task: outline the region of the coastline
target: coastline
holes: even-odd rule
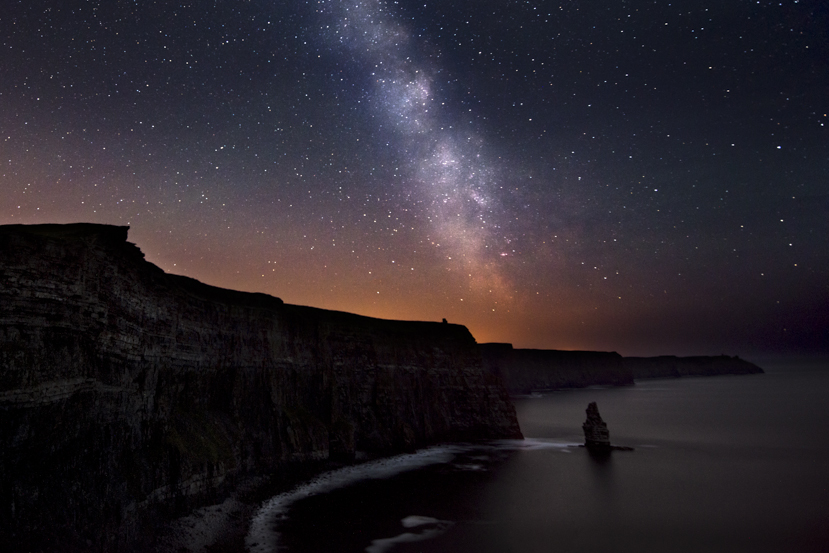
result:
[[[275,475],[270,482],[261,481],[244,486],[230,498],[221,503],[200,508],[186,516],[176,519],[166,526],[155,549],[161,553],[246,553],[250,551],[258,553],[267,553],[274,550],[270,547],[258,547],[260,542],[246,543],[254,520],[273,499],[294,494],[329,473],[342,470],[357,469],[373,463],[387,461],[401,455],[389,455],[365,458],[348,463],[319,462],[312,470],[307,466],[298,465],[288,474]],[[511,397],[525,400],[540,399],[549,393],[574,392],[582,395],[591,389],[606,393],[630,387],[606,386],[549,390],[529,396],[516,395]],[[692,381],[721,380],[704,374],[681,378],[669,376],[641,379],[642,385],[651,382],[688,380]],[[522,445],[515,449],[528,449],[551,446],[530,438],[525,438]],[[449,443],[436,446],[460,450],[473,444],[465,443]],[[634,451],[634,447],[622,446],[612,446],[613,450],[624,452]],[[569,443],[565,448],[584,449],[584,444]],[[304,496],[328,493],[330,488],[315,491]],[[630,442],[630,438],[622,438],[625,443]],[[646,445],[643,450],[656,446]],[[770,372],[775,375],[775,366]],[[722,376],[744,376],[731,374]],[[574,428],[574,433],[580,432]]]
[[[459,444],[448,443],[435,445],[409,453],[375,456],[347,463],[321,462],[315,467],[299,464],[273,475],[269,482],[262,478],[246,483],[221,503],[204,506],[165,524],[150,547],[159,553],[217,553],[270,552],[272,548],[264,544],[262,538],[266,534],[273,534],[268,524],[270,518],[287,509],[294,501],[368,479],[382,478],[450,460],[457,452],[469,447],[470,443]]]
[[[219,503],[228,497],[246,498],[239,489],[260,481],[284,483],[296,462],[308,466],[298,471],[305,476],[328,462],[348,462],[361,452],[383,455],[451,441],[521,437],[514,408],[501,382],[483,368],[475,339],[465,326],[434,321],[397,321],[289,304],[275,297],[214,287],[186,277],[168,274],[146,260],[139,247],[127,241],[129,228],[90,224],[0,226],[0,296],[6,308],[0,314],[0,409],[4,414],[0,430],[0,471],[6,485],[0,494],[0,543],[25,551],[139,551],[165,522],[210,504],[213,508],[192,519],[179,520],[179,526],[195,527],[200,516],[216,526],[243,507]],[[214,541],[204,530],[193,531],[197,543]]]
[[[776,552],[794,550],[818,553],[818,541],[828,529],[819,507],[825,503],[826,475],[818,461],[825,457],[826,445],[812,440],[814,430],[828,428],[829,412],[820,400],[829,372],[772,371],[760,378],[698,378],[643,381],[640,386],[569,390],[521,400],[516,407],[527,437],[521,451],[500,454],[487,449],[461,455],[445,466],[431,467],[379,482],[363,482],[335,492],[313,495],[291,507],[284,521],[278,518],[279,544],[287,551],[340,551],[354,553],[411,531],[401,523],[409,516],[430,517],[453,525],[445,534],[416,545],[396,546],[388,551],[419,551],[435,553],[501,553],[505,551],[549,551],[551,544],[562,550],[608,551],[618,549],[657,553],[667,550]],[[609,456],[594,456],[574,442],[581,440],[585,403],[596,400],[609,424],[612,442],[636,448],[633,452],[615,451]]]
[[[294,463],[276,471],[268,477],[262,476],[250,479],[243,483],[221,502],[203,506],[163,524],[158,532],[147,546],[160,553],[241,553],[245,551],[245,538],[254,515],[261,506],[273,497],[293,490],[321,474],[347,466],[359,465],[366,461],[355,461],[351,463],[335,462],[326,460],[312,463]]]

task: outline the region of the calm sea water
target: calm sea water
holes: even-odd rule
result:
[[[407,553],[522,552],[827,552],[829,543],[829,367],[770,367],[764,375],[645,381],[629,388],[591,389],[551,393],[515,400],[525,440],[500,442],[481,447],[459,446],[442,447],[329,474],[290,494],[273,499],[254,522],[247,544],[250,551]],[[595,459],[576,445],[583,441],[581,427],[589,401],[596,401],[615,444],[635,447],[635,452],[616,451],[607,459]]]

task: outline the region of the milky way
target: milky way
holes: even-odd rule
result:
[[[506,287],[497,265],[497,256],[507,256],[510,239],[498,224],[503,212],[498,196],[502,189],[498,184],[496,172],[480,147],[481,139],[469,128],[448,119],[436,85],[441,73],[440,62],[424,59],[418,42],[385,2],[368,0],[363,2],[319,2],[321,16],[326,22],[322,35],[330,44],[341,46],[343,56],[352,56],[352,63],[369,71],[368,80],[374,85],[365,98],[377,116],[378,126],[391,126],[403,177],[402,190],[395,191],[400,204],[412,210],[414,217],[425,223],[425,240],[431,246],[444,247],[446,260],[456,259],[477,287],[504,291]]]
[[[168,3],[41,0],[8,3],[0,20],[0,224],[86,221],[130,226],[130,237],[160,268],[227,288],[270,293],[288,302],[390,318],[448,321],[466,325],[478,341],[507,341],[521,347],[616,350],[626,354],[684,353],[821,352],[829,345],[829,102],[829,8],[818,0],[781,2],[628,0],[613,2],[343,0],[339,1]]]

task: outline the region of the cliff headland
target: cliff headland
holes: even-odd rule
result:
[[[128,227],[80,223],[68,225],[0,225],[0,549],[52,552],[145,550],[152,547],[157,526],[203,505],[219,503],[235,490],[265,485],[333,463],[346,463],[363,453],[369,456],[401,452],[440,442],[522,437],[509,393],[599,385],[622,386],[643,378],[763,372],[757,366],[734,357],[690,357],[624,358],[617,353],[515,349],[509,344],[478,344],[465,326],[445,323],[393,321],[287,304],[273,296],[216,288],[186,277],[168,274],[146,260],[139,248],[127,241]]]
[[[594,385],[620,386],[633,384],[634,380],[630,369],[624,366],[622,356],[614,352],[571,351],[530,349],[515,349],[508,343],[486,343],[479,346],[484,360],[484,365],[488,370],[502,379],[510,393],[517,394],[528,393],[535,390],[543,390],[584,387]]]
[[[186,277],[167,274],[147,261],[139,249],[127,241],[127,227],[88,224],[0,226],[0,542],[15,550],[72,551],[123,551],[136,547],[155,521],[165,520],[226,496],[239,482],[276,473],[292,463],[353,458],[357,452],[392,453],[444,441],[521,437],[514,408],[501,381],[483,367],[479,347],[465,326],[438,323],[391,321],[286,304],[276,297],[215,288]]]

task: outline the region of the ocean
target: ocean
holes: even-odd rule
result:
[[[245,543],[249,552],[496,553],[637,551],[642,552],[829,552],[829,365],[768,365],[766,374],[654,380],[622,388],[582,389],[545,393],[514,399],[525,440],[477,444],[451,444],[330,472],[266,503],[255,516]],[[588,402],[596,401],[614,444],[633,447],[635,451],[614,451],[606,458],[593,457],[584,447],[581,427]]]

